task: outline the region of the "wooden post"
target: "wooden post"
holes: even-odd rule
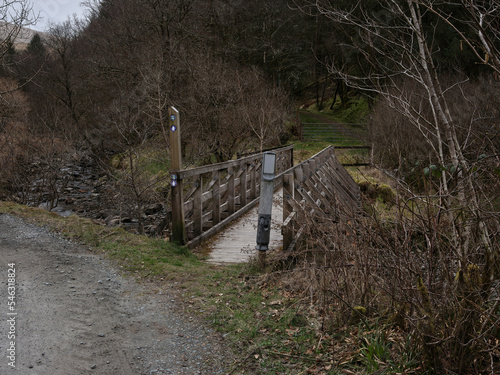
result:
[[[243,162],[240,166],[242,173],[240,177],[240,208],[243,208],[247,203],[247,174],[248,168],[246,162]]]
[[[186,243],[186,235],[183,193],[183,184],[179,174],[182,169],[180,122],[179,111],[173,107],[169,107],[169,114],[170,136],[171,166],[171,196],[172,218],[172,229],[171,240],[179,243],[182,245]]]
[[[293,170],[296,182],[297,180],[299,184],[302,184],[304,180],[304,177],[303,168],[306,164],[307,163],[303,163],[301,167],[300,164],[298,167]]]
[[[193,214],[192,218],[193,222],[193,226],[194,238],[198,237],[202,233],[203,229],[203,215],[202,204],[203,185],[202,176],[201,174],[197,176],[195,182],[196,189],[193,196]]]
[[[235,211],[235,173],[233,167],[229,167],[228,172],[229,176],[227,186],[228,184],[228,193],[227,197],[228,207],[228,216],[232,215]]]
[[[317,160],[313,159],[311,159],[308,164],[309,164],[309,170],[307,175],[307,179],[308,179],[313,175],[316,173],[318,166]],[[320,156],[321,158],[321,155]]]
[[[220,171],[214,171],[213,173],[213,177],[215,180],[213,187],[213,198],[212,221],[214,226],[219,223],[221,218],[220,207]]]
[[[283,175],[283,240],[283,250],[286,251],[289,247],[293,239],[294,233],[293,229],[294,227],[293,219],[287,222],[287,220],[292,213],[293,209],[290,202],[293,197],[294,185],[294,178],[292,173]]]
[[[251,167],[250,176],[250,201],[253,201],[256,197],[256,172],[257,164],[258,163],[254,162]]]
[[[298,176],[298,180],[301,184],[310,177],[310,167],[309,163],[310,163],[312,159],[308,160],[310,161],[306,161],[303,163],[303,167],[301,172],[303,172],[300,177],[300,179]]]

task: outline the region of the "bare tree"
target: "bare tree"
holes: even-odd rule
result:
[[[0,58],[3,58],[10,48],[10,43],[14,42],[21,32],[23,28],[31,25],[36,21],[36,17],[33,11],[31,1],[27,0],[4,0],[0,6]]]
[[[447,100],[446,92],[454,86],[463,83],[458,81],[444,87],[435,63],[432,37],[426,30],[426,17],[430,15],[429,7],[439,7],[438,2],[427,2],[425,7],[420,1],[379,0],[371,3],[371,7],[358,3],[341,7],[334,7],[330,2],[316,1],[319,12],[333,21],[355,29],[356,33],[351,38],[350,46],[362,55],[365,68],[364,72],[354,75],[343,70],[341,66],[331,65],[331,71],[340,76],[350,85],[364,90],[373,91],[382,96],[395,110],[403,115],[411,126],[415,127],[428,143],[429,150],[441,168],[451,163],[455,170],[459,170],[458,185],[454,190],[450,190],[450,181],[456,178],[450,172],[443,170],[439,189],[445,198],[442,202],[451,222],[456,223],[453,229],[453,241],[458,257],[463,264],[467,264],[467,259],[474,246],[471,239],[472,233],[472,224],[471,220],[457,221],[454,212],[448,209],[457,205],[475,216],[478,220],[481,241],[490,256],[495,256],[487,227],[480,215],[481,204],[477,188],[474,184],[471,161],[465,157],[464,145],[459,140],[458,125],[451,114],[450,104]],[[401,84],[403,79],[412,81],[422,88],[422,95],[415,98],[414,93],[405,90]]]
[[[411,243],[414,231],[421,231],[426,241],[410,249],[417,252],[424,248],[430,262],[427,267],[419,270],[415,288],[421,301],[421,311],[414,319],[430,313],[434,307],[444,308],[440,301],[444,292],[452,298],[453,317],[443,312],[429,324],[417,324],[423,338],[423,345],[435,370],[443,366],[439,350],[449,350],[446,355],[460,357],[462,361],[447,368],[462,373],[468,371],[472,363],[472,345],[483,345],[482,326],[468,320],[483,314],[491,314],[490,306],[495,303],[494,287],[500,278],[498,237],[500,233],[500,217],[494,205],[498,180],[493,171],[498,167],[498,150],[493,142],[479,132],[478,118],[471,118],[464,123],[465,116],[457,116],[453,108],[456,102],[471,103],[465,85],[472,79],[462,73],[451,76],[442,74],[436,57],[441,47],[434,38],[439,26],[451,30],[473,50],[478,63],[487,65],[498,72],[498,1],[464,1],[378,0],[357,2],[343,1],[336,2],[319,0],[307,3],[321,14],[348,31],[344,47],[352,50],[359,59],[358,70],[348,69],[334,61],[330,66],[331,73],[342,78],[348,85],[377,95],[379,101],[383,102],[403,119],[403,127],[411,127],[415,139],[421,139],[427,150],[427,167],[420,169],[426,185],[426,194],[415,194],[410,186],[400,177],[397,181],[403,200],[394,235],[397,245],[386,243],[390,248],[397,250],[405,247],[404,238]],[[480,291],[481,298],[471,297],[473,287]],[[489,89],[498,93],[498,86],[491,82]],[[484,143],[478,147],[471,139],[482,139]],[[481,347],[487,352],[494,348],[488,343]],[[408,264],[408,277],[416,271]],[[467,293],[463,290],[467,283],[471,284]],[[456,93],[462,94],[460,101],[456,99]],[[495,319],[487,324],[498,324]],[[410,222],[407,217],[418,218]],[[479,276],[472,276],[476,269]]]
[[[123,151],[114,158],[120,162],[114,164],[109,174],[117,188],[114,200],[120,207],[120,213],[123,217],[129,215],[137,220],[139,233],[144,234],[144,210],[146,204],[158,202],[162,198],[157,195],[158,188],[165,184],[167,169],[165,164],[167,159],[166,148],[161,139],[156,139],[157,130],[156,122],[150,120],[150,114],[144,110],[149,107],[141,101],[150,99],[137,92],[131,92],[123,95],[115,100],[102,114],[100,120],[111,130],[108,135],[113,134],[114,142],[119,143],[118,148]],[[162,165],[163,172],[152,171],[157,164]]]
[[[241,72],[237,77],[239,101],[238,113],[239,119],[251,130],[251,134],[257,141],[258,149],[262,152],[264,148],[275,146],[280,144],[280,138],[285,132],[285,123],[288,118],[287,97],[280,88],[272,87],[266,83],[261,75],[254,68]]]
[[[438,3],[435,1],[425,0],[421,2],[422,8],[436,15],[457,33],[477,57],[479,63],[490,66],[498,74],[500,74],[500,0],[461,0],[457,3],[449,1]],[[466,10],[466,16],[462,17],[456,15],[456,10],[461,7]]]

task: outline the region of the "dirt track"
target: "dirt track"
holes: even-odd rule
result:
[[[223,374],[229,360],[219,339],[213,331],[195,323],[196,317],[183,316],[176,307],[175,294],[166,286],[154,286],[140,285],[119,275],[109,264],[83,247],[55,237],[43,229],[8,215],[0,215],[0,374],[19,374],[23,375],[46,374],[54,375],[65,374]],[[14,299],[8,300],[9,264],[15,263],[16,286]],[[15,343],[15,370],[9,364],[8,352],[11,340]],[[9,303],[15,301],[14,310],[9,310]],[[15,334],[15,339],[9,339],[9,334]]]

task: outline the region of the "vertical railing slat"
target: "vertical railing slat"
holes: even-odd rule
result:
[[[228,199],[227,197],[228,205],[228,215],[234,214],[235,210],[235,177],[234,168],[229,166],[228,171],[229,176],[228,181]]]
[[[221,216],[220,207],[221,203],[220,196],[220,171],[214,171],[213,173],[213,177],[215,180],[212,190],[213,193],[212,198],[212,219],[213,225],[219,224]]]
[[[246,206],[247,202],[247,163],[245,162],[240,165],[240,167],[242,171],[240,178],[240,208]]]
[[[200,235],[202,231],[202,220],[203,216],[202,207],[202,190],[203,192],[202,183],[202,176],[198,175],[196,178],[195,183],[197,186],[196,190],[193,196],[193,226],[194,238]]]
[[[250,176],[250,201],[253,201],[256,197],[256,172],[257,164],[255,161],[251,167]]]
[[[291,200],[294,199],[294,177],[292,173],[288,173],[283,176],[283,224],[286,220],[292,213],[293,209],[291,204]],[[287,225],[283,227],[283,250],[287,250],[292,242],[295,235],[294,230],[294,224],[292,219]]]

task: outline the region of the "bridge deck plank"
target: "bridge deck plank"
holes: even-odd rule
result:
[[[256,254],[257,250],[255,250],[256,242],[256,233],[258,214],[258,205],[242,217],[230,225],[222,232],[218,234],[214,240],[208,245],[209,255],[208,261],[212,263],[241,263],[247,261]],[[282,203],[282,189],[274,193],[274,201],[272,213],[272,225],[270,239],[270,251],[282,248],[282,242],[281,227],[283,219]]]

